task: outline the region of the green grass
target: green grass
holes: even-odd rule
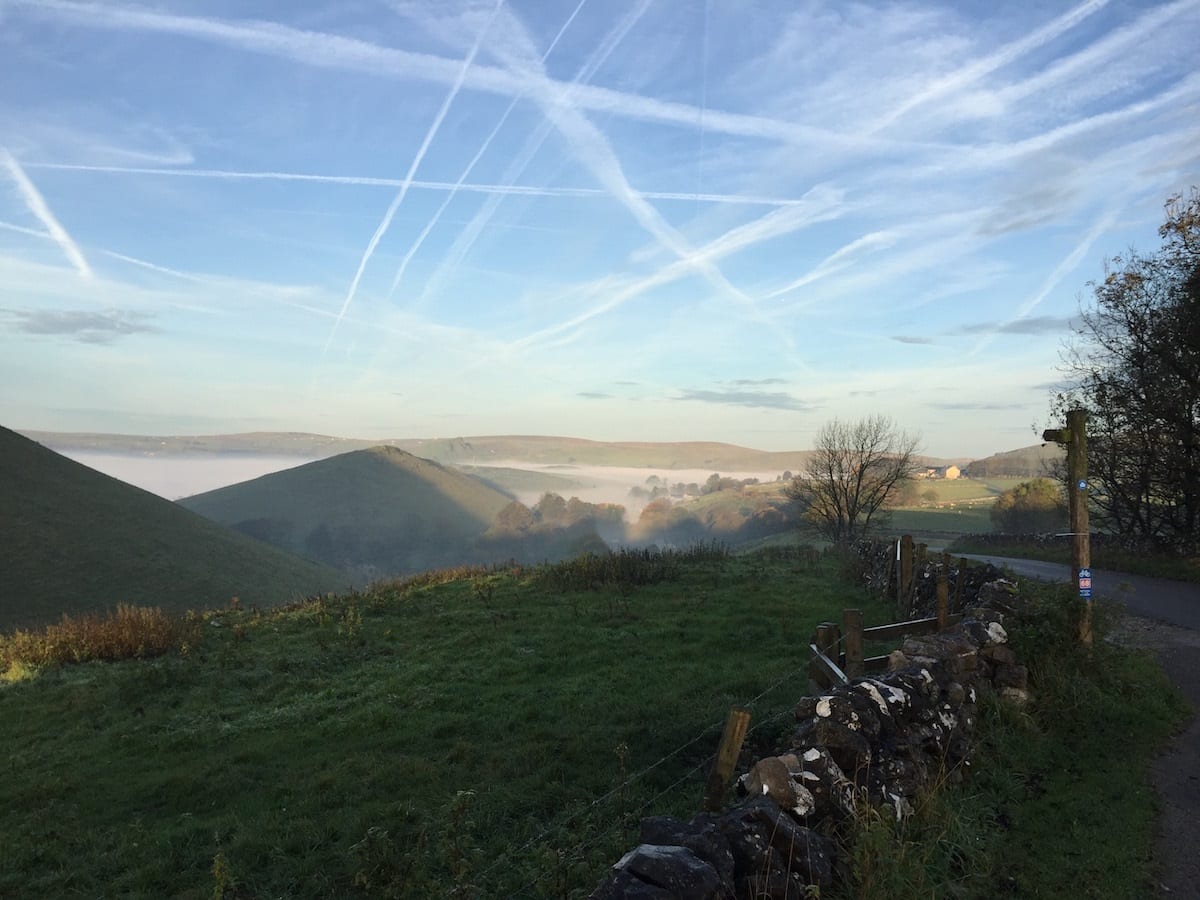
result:
[[[0,720],[5,722],[6,770],[0,782],[0,831],[5,837],[0,896],[56,897],[74,894],[209,897],[219,879],[237,885],[227,896],[442,896],[457,885],[474,896],[584,896],[631,843],[639,815],[696,812],[727,708],[753,700],[750,745],[766,753],[786,729],[793,701],[805,691],[805,646],[814,626],[850,605],[865,606],[872,620],[885,620],[889,612],[831,577],[832,562],[801,563],[791,554],[731,558],[711,553],[674,568],[669,580],[647,586],[565,591],[547,568],[470,575],[439,585],[434,578],[277,612],[221,611],[206,615],[201,642],[160,659],[50,668],[0,690]]]
[[[750,703],[749,757],[776,751],[786,739],[794,700],[805,692],[805,645],[816,623],[858,605],[872,624],[890,620],[890,609],[839,581],[836,559],[807,560],[791,547],[733,558],[711,546],[683,554],[637,554],[521,569],[434,573],[363,594],[313,600],[284,610],[213,610],[194,625],[203,635],[158,658],[36,668],[0,690],[6,753],[0,787],[0,896],[291,897],[586,896],[635,840],[638,818],[652,814],[693,815],[699,808],[708,764],[730,705]],[[1069,597],[1059,590],[1029,586],[1037,614],[1013,632],[1032,671],[1034,703],[1024,710],[990,699],[981,704],[980,748],[971,782],[931,794],[904,825],[870,815],[852,850],[863,864],[837,897],[1147,896],[1154,804],[1146,783],[1147,764],[1184,712],[1150,657],[1100,642],[1089,655],[1074,649]]]
[[[3,549],[3,573],[0,577],[0,628],[54,621],[61,615],[98,611],[124,603],[176,611],[225,603],[235,596],[250,604],[282,602],[346,586],[347,580],[338,573],[227,530],[168,501],[73,462],[9,430],[0,427],[0,545]]]
[[[903,823],[869,812],[850,852],[858,861],[855,878],[834,895],[859,898],[925,897],[988,900],[995,897],[1141,898],[1155,895],[1152,855],[1158,806],[1149,781],[1149,765],[1190,712],[1149,652],[1120,647],[1102,639],[1114,615],[1112,607],[1098,606],[1095,625],[1100,639],[1090,651],[1078,647],[1070,592],[1063,587],[1024,582],[1021,595],[1031,601],[1033,612],[1013,634],[1020,657],[1029,665],[1033,700],[1026,708],[990,694],[981,699],[974,774],[963,786],[936,789],[916,804],[917,815]]]

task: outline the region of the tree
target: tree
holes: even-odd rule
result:
[[[1043,532],[1063,527],[1066,523],[1067,507],[1059,484],[1050,478],[1036,478],[1001,492],[991,510],[991,517],[994,524],[999,530],[1012,534]]]
[[[1099,523],[1118,533],[1191,554],[1200,549],[1200,193],[1195,188],[1188,197],[1173,197],[1166,205],[1166,221],[1158,230],[1164,244],[1151,255],[1134,252],[1114,258],[1106,267],[1103,281],[1090,283],[1095,303],[1081,310],[1079,323],[1063,355],[1069,388],[1052,399],[1052,414],[1059,419],[1066,410],[1077,406],[1088,412],[1089,497]]]
[[[802,473],[794,477],[784,492],[799,506],[805,519],[835,544],[847,544],[867,534],[872,527],[880,525],[887,515],[884,504],[901,483],[910,477],[919,437],[902,432],[888,416],[877,415],[854,422],[846,422],[836,419],[823,425],[816,437],[815,448]]]

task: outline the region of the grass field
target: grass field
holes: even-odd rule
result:
[[[73,894],[208,897],[214,894],[214,866],[245,896],[440,896],[457,884],[477,896],[557,896],[590,888],[626,847],[639,814],[697,811],[710,757],[729,705],[749,702],[754,716],[752,742],[772,742],[786,726],[792,702],[805,691],[805,645],[814,626],[849,605],[865,605],[877,621],[888,613],[832,578],[828,565],[810,569],[794,561],[738,557],[695,560],[656,585],[579,591],[523,571],[471,577],[431,587],[399,586],[284,612],[223,611],[205,616],[200,643],[168,658],[59,668],[0,690],[0,719],[6,723],[7,772],[0,782],[0,831],[5,837],[0,896],[59,897]]]
[[[18,666],[0,693],[7,762],[0,788],[0,895],[27,898],[74,896],[211,897],[583,897],[634,841],[638,818],[652,814],[691,815],[699,809],[705,775],[728,707],[739,702],[752,710],[748,757],[776,750],[787,737],[794,701],[805,692],[805,644],[815,624],[852,605],[864,608],[868,623],[888,621],[891,612],[840,580],[832,557],[810,564],[784,551],[734,557],[704,548],[681,554],[626,554],[612,563],[582,560],[533,569],[447,573],[280,611],[222,610],[192,620],[184,647],[156,659],[51,667],[32,674]],[[1081,657],[1041,705],[1020,716],[984,710],[1003,730],[984,749],[996,770],[933,817],[879,837],[888,851],[871,857],[909,864],[887,875],[875,866],[876,889],[853,884],[835,897],[991,896],[993,870],[1010,879],[1080,877],[1092,845],[1118,835],[1122,850],[1099,886],[1144,885],[1153,807],[1139,773],[1173,722],[1160,674],[1106,654],[1102,673]],[[968,879],[956,834],[971,829]],[[1106,762],[1077,789],[1077,773],[1101,756]],[[1030,825],[1028,832],[997,826],[997,817]],[[896,894],[895,884],[926,886]]]

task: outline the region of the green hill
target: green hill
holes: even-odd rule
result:
[[[357,580],[472,562],[473,542],[488,529],[499,512],[512,498],[479,480],[392,447],[380,446],[332,457],[180,500],[184,507],[261,540],[353,573]]]
[[[1039,444],[1015,450],[994,454],[986,458],[970,462],[966,468],[972,478],[997,477],[1018,477],[1029,478],[1046,476],[1052,464],[1063,459],[1066,451],[1058,444]]]
[[[345,586],[345,576],[236,534],[166,500],[74,462],[6,428],[0,427],[0,544],[3,548],[3,569],[0,573],[0,628],[55,620],[62,614],[104,609],[123,602],[175,610],[222,605],[236,595],[245,603],[269,605]]]

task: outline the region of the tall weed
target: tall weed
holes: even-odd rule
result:
[[[16,668],[79,663],[95,660],[110,661],[158,656],[184,646],[198,629],[193,619],[181,619],[167,614],[160,608],[149,608],[120,604],[115,610],[104,615],[92,614],[74,617],[64,615],[60,623],[49,625],[42,629],[15,631],[9,635],[0,635],[0,672]]]

